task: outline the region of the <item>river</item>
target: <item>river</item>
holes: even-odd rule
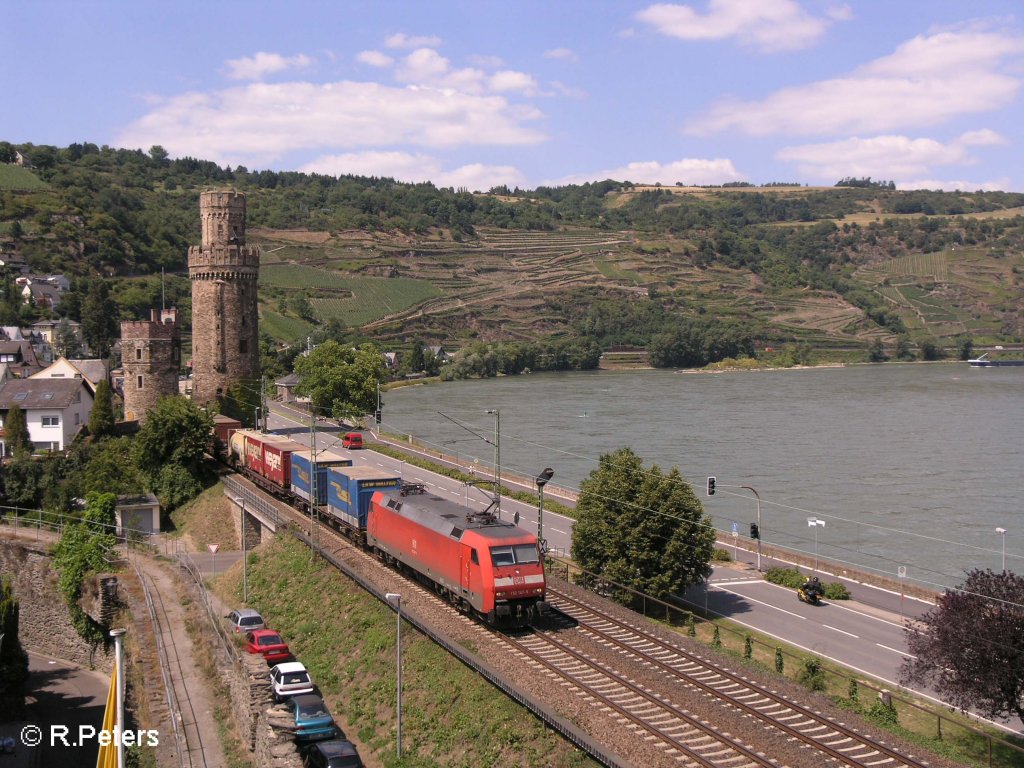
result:
[[[596,467],[599,456],[625,445],[664,469],[677,466],[702,500],[715,525],[729,537],[734,526],[745,537],[757,512],[753,495],[739,486],[753,486],[761,496],[761,539],[826,559],[890,575],[937,588],[959,584],[969,568],[1001,569],[1004,549],[1007,568],[1020,573],[1024,556],[1024,369],[971,369],[963,362],[713,373],[649,371],[543,374],[406,387],[385,394],[384,429],[410,435],[431,446],[491,466],[496,417],[485,412],[499,410],[501,463],[505,470],[532,477],[547,466],[555,470],[554,484],[575,488]],[[716,496],[706,498],[705,483],[709,474],[717,477]],[[825,524],[808,525],[811,517]]]

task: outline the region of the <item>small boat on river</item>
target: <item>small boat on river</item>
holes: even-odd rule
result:
[[[999,367],[1024,366],[1024,359],[989,359],[988,353],[984,353],[977,358],[969,359],[967,362],[973,367]]]

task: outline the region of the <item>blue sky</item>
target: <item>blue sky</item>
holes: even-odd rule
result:
[[[832,184],[845,175],[894,180],[900,188],[1024,190],[1021,138],[1024,121],[1024,5],[1018,0],[699,0],[661,3],[590,0],[291,2],[14,0],[3,5],[0,64],[4,85],[0,140],[64,146],[75,141],[145,149],[159,143],[174,157],[186,155],[249,168],[372,175],[480,190],[499,184],[524,187],[614,178],[643,183],[718,184],[733,181]]]

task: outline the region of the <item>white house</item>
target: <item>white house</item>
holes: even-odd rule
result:
[[[25,378],[8,380],[0,386],[0,409],[4,424],[11,406],[18,405],[24,412],[31,442],[37,451],[62,451],[68,447],[78,432],[88,421],[94,401],[92,393],[83,378],[62,379],[39,379]],[[0,432],[0,445],[5,456],[8,452],[5,433]]]

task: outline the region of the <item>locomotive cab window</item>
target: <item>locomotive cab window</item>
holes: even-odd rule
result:
[[[532,544],[520,544],[520,545],[492,547],[490,550],[492,565],[496,567],[518,564],[534,563],[538,563],[538,555],[536,546]]]
[[[474,547],[471,551],[471,562],[474,564],[479,565],[479,559],[477,551]]]

